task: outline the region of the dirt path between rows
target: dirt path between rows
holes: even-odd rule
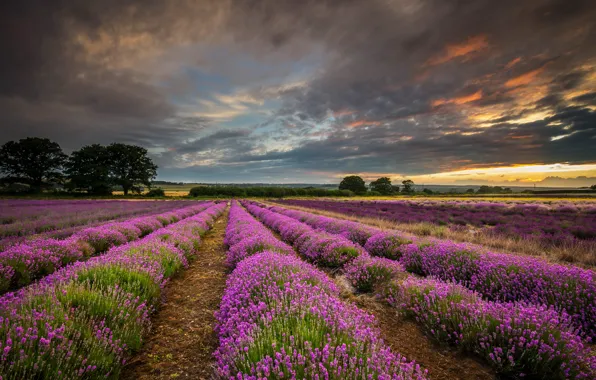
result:
[[[218,339],[213,329],[215,324],[214,312],[218,309],[224,291],[227,274],[225,263],[226,251],[223,241],[228,218],[228,210],[216,221],[212,229],[204,236],[196,260],[184,271],[167,285],[166,301],[154,317],[152,332],[145,342],[142,351],[130,360],[119,378],[133,380],[154,379],[210,379],[213,373],[214,360],[212,355],[218,345]]]

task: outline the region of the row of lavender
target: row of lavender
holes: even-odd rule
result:
[[[559,207],[549,207],[533,204],[520,204],[510,205],[484,202],[447,204],[443,203],[426,203],[411,201],[347,201],[343,202],[319,200],[286,200],[281,203],[341,213],[361,217],[380,218],[401,223],[431,223],[439,225],[448,225],[454,229],[467,229],[468,225],[481,228],[483,232],[515,239],[535,239],[546,245],[568,245],[583,241],[593,243],[596,250],[596,205],[580,207],[567,205]]]
[[[162,227],[193,215],[212,205],[208,203],[203,203],[155,215],[135,218],[122,222],[115,222],[107,223],[98,227],[92,227],[84,229],[64,240],[59,240],[51,238],[32,240],[12,246],[0,253],[0,294],[10,290],[14,290],[31,283],[73,262],[85,260],[92,256],[102,254],[112,247],[136,240]]]
[[[229,264],[236,267],[229,278],[217,318],[217,329],[220,339],[220,345],[215,354],[217,361],[217,377],[228,379],[397,379],[425,379],[426,375],[417,365],[390,351],[380,338],[374,317],[340,300],[339,290],[323,272],[297,258],[290,247],[278,241],[269,230],[234,203],[231,208],[230,217],[225,240],[229,247]]]
[[[157,203],[152,200],[143,201],[137,200],[132,201],[128,200],[120,200],[110,199],[104,200],[82,199],[70,199],[39,200],[31,199],[0,199],[0,224],[8,224],[24,220],[33,220],[50,215],[58,217],[67,216],[72,213],[68,210],[75,210],[78,212],[82,212],[105,209],[116,209],[128,207],[130,203],[141,204],[146,203],[145,207],[149,207],[151,203]],[[184,201],[174,201],[180,203]]]
[[[33,219],[53,210],[57,210],[65,206],[74,205],[83,205],[94,206],[97,204],[108,204],[109,200],[100,201],[96,200],[52,200],[30,199],[0,199],[0,221],[2,224],[24,218],[28,218]]]
[[[46,233],[87,224],[143,214],[159,213],[187,206],[189,201],[79,201],[75,202],[69,201],[54,201],[49,205],[37,207],[7,207],[0,212],[0,238],[7,239],[9,243],[13,240],[18,240],[33,234]],[[26,201],[14,201],[18,205]],[[5,241],[0,241],[3,246],[7,245]]]
[[[79,262],[62,269],[38,282],[17,292],[7,294],[0,298],[0,379],[29,379],[116,378],[127,357],[141,346],[143,336],[150,326],[150,313],[158,306],[163,287],[170,278],[195,257],[201,234],[209,229],[213,221],[227,208],[223,202],[211,206],[199,214],[156,230],[140,240],[110,249],[107,253],[84,262]]]
[[[456,284],[443,282],[433,279],[421,279],[402,273],[401,279],[392,281],[384,290],[386,300],[401,312],[412,317],[435,339],[458,346],[485,359],[502,375],[518,377],[523,376],[542,378],[593,378],[596,374],[596,360],[577,334],[570,318],[565,314],[543,306],[535,306],[522,303],[502,303],[483,300],[479,294]],[[248,210],[265,224],[281,234],[282,239],[294,246],[305,258],[322,265],[342,265],[347,278],[360,290],[370,290],[372,285],[394,278],[398,267],[390,267],[384,262],[375,262],[364,253],[353,259],[354,250],[345,236],[349,236],[354,240],[362,241],[364,230],[356,226],[342,231],[341,235],[335,235],[336,241],[333,257],[343,257],[332,262],[328,260],[331,243],[318,247],[318,251],[327,253],[317,256],[305,254],[313,244],[308,241],[321,241],[319,235],[326,234],[292,218],[256,205],[245,203]],[[371,236],[367,239],[378,249],[380,239]],[[325,240],[332,241],[328,236]]]
[[[273,207],[271,210],[304,222],[315,228],[342,235],[361,245],[373,255],[399,260],[407,271],[424,276],[432,276],[445,281],[452,281],[477,292],[486,299],[499,302],[522,301],[534,304],[550,306],[561,312],[569,314],[576,325],[588,339],[596,339],[596,275],[593,271],[571,266],[553,264],[541,259],[502,253],[488,252],[480,246],[437,239],[418,239],[412,236],[394,231],[384,231],[364,224],[332,218],[296,210]]]

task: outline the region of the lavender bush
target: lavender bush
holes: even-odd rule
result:
[[[229,248],[226,261],[228,266],[232,268],[237,264],[246,258],[260,252],[267,251],[275,251],[281,253],[290,254],[294,253],[293,249],[289,246],[276,239],[269,230],[256,220],[235,201],[231,205],[228,225],[226,229],[225,242]]]
[[[0,200],[0,249],[7,247],[6,243],[19,242],[31,235],[43,233],[50,235],[45,237],[54,237],[55,233],[66,237],[69,230],[74,231],[78,227],[115,219],[128,218],[141,214],[162,214],[169,210],[173,210],[189,206],[189,201],[126,201],[108,200],[104,201],[92,200],[52,200],[48,201],[34,200]]]
[[[522,301],[534,304],[551,306],[555,309],[569,314],[582,335],[591,340],[596,339],[596,276],[594,272],[576,267],[553,264],[541,259],[518,255],[489,252],[481,246],[464,243],[455,243],[448,240],[432,239],[409,239],[408,235],[392,231],[380,231],[369,238],[364,247],[372,255],[399,259],[407,271],[424,276],[433,276],[442,280],[455,282],[478,292],[486,299],[505,302]],[[282,214],[292,214],[317,225],[325,225],[316,222],[318,218],[337,222],[341,220],[303,212],[286,212],[282,207],[270,208]],[[415,244],[405,244],[411,240]]]
[[[235,379],[296,379],[300,378],[351,379],[423,379],[427,376],[415,363],[409,362],[399,354],[392,353],[379,337],[374,318],[354,306],[343,303],[338,296],[338,289],[322,272],[294,257],[270,252],[262,252],[240,262],[229,278],[220,309],[216,316],[218,321],[217,330],[220,337],[220,345],[215,354],[217,361],[216,378]]]
[[[308,260],[319,265],[334,268],[340,267],[357,257],[361,255],[367,255],[363,248],[355,244],[343,236],[330,234],[317,230],[311,228],[305,224],[291,218],[253,204],[246,203],[247,210],[261,220],[264,224],[278,232],[284,240],[291,241],[294,248],[296,248],[300,254]]]
[[[142,337],[149,327],[149,316],[160,299],[161,290],[169,278],[187,263],[185,253],[177,248],[174,241],[164,242],[156,235],[110,249],[107,253],[84,262],[78,262],[45,277],[39,282],[14,293],[7,294],[0,298],[0,378],[5,379],[96,378],[117,377],[120,368],[129,354],[140,347]],[[171,237],[189,230],[188,223],[204,223],[212,220],[226,208],[225,204],[217,204],[187,220],[169,226],[163,231],[172,232]]]
[[[386,231],[370,226],[361,223],[327,217],[302,211],[287,209],[280,207],[270,207],[268,210],[300,221],[315,229],[342,236],[351,241],[364,247],[371,255],[393,259],[397,259],[402,255],[401,247],[418,240],[414,236],[396,231]],[[251,202],[252,206],[265,207],[257,202]],[[280,230],[285,227],[278,227]]]
[[[401,312],[415,319],[429,335],[439,341],[458,346],[465,350],[476,354],[488,361],[500,375],[517,378],[564,379],[593,379],[596,375],[596,357],[592,356],[590,347],[584,345],[581,339],[576,333],[568,316],[542,306],[500,303],[483,301],[478,294],[459,285],[441,282],[433,279],[421,279],[411,277],[396,283],[387,289],[386,300]]]
[[[370,292],[383,287],[389,283],[393,279],[400,275],[405,273],[404,269],[398,262],[388,259],[363,255],[348,263],[343,269],[346,278],[355,289],[360,292]]]
[[[372,255],[375,256],[396,260],[400,258],[403,252],[403,248],[405,245],[413,243],[416,239],[405,234],[394,231],[382,231],[374,234],[364,243],[364,249]]]
[[[284,200],[279,203],[330,211],[362,217],[380,218],[402,223],[427,223],[458,228],[465,226],[481,230],[485,233],[516,239],[534,239],[547,246],[569,246],[579,243],[592,245],[596,248],[596,211],[593,203],[580,204],[556,203],[549,205],[544,204],[496,203],[473,201],[419,201],[409,200],[387,201],[347,201],[309,200]]]
[[[408,245],[400,261],[408,271],[425,276],[433,276],[443,280],[456,282],[479,293],[486,299],[498,301],[521,301],[552,306],[557,310],[567,312],[574,322],[588,338],[596,339],[596,275],[593,271],[571,266],[558,265],[536,258],[483,251],[480,247],[471,244],[437,241],[423,245]]]
[[[141,238],[145,232],[151,231],[164,227],[155,217],[140,217],[125,222],[107,223],[99,227],[93,227],[85,229],[64,240],[50,239],[33,240],[12,246],[0,253],[0,265],[4,268],[0,272],[0,294],[10,289],[18,289],[73,262],[87,259],[93,255],[103,254],[111,248]],[[167,212],[171,220],[177,220],[191,216],[213,205],[212,203],[203,203],[198,205],[186,207],[172,212]],[[174,219],[170,217],[175,215]]]

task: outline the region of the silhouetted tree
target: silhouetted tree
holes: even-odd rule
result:
[[[4,144],[0,149],[0,172],[2,172],[16,181],[21,181],[30,185],[32,190],[37,192],[41,191],[42,187],[49,182],[58,182],[62,180],[61,169],[67,158],[58,143],[52,141],[46,138],[29,137],[18,141],[10,141]]]
[[[339,186],[339,190],[349,190],[357,194],[363,194],[367,192],[366,186],[364,181],[361,177],[357,176],[346,176],[341,182]]]
[[[77,151],[74,151],[70,156],[65,166],[67,177],[69,180],[68,186],[72,189],[82,189],[97,195],[107,195],[112,193],[112,186],[110,176],[110,158],[106,147],[98,144],[86,146]]]
[[[413,191],[414,182],[411,180],[408,179],[403,181],[402,180],[403,188],[402,192],[405,193],[412,193]]]
[[[391,195],[394,191],[392,184],[391,186],[391,181],[389,177],[382,177],[370,183],[370,187],[371,191],[375,191],[382,195]]]
[[[146,149],[138,146],[117,143],[113,143],[107,147],[107,154],[110,164],[109,172],[112,183],[121,186],[126,196],[131,189],[139,184],[143,184],[150,187],[152,179],[156,176],[158,168],[148,156]]]

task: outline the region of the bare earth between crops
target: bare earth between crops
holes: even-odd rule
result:
[[[215,324],[214,312],[219,308],[225,286],[227,273],[225,263],[226,251],[223,241],[228,218],[228,210],[215,223],[213,227],[203,238],[196,260],[167,286],[167,299],[154,318],[152,331],[145,343],[142,351],[132,359],[124,369],[121,376],[122,379],[168,379],[179,378],[208,379],[212,377],[214,361],[212,355],[218,345],[218,339],[213,329]]]

